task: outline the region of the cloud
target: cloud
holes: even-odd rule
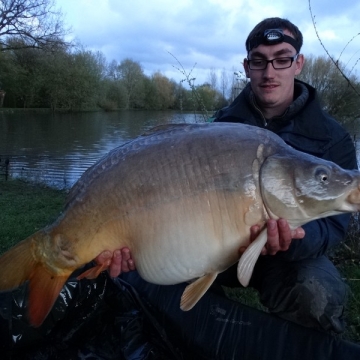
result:
[[[66,14],[66,19],[73,28],[73,37],[78,39],[86,48],[103,52],[108,61],[115,60],[119,62],[126,58],[130,58],[141,63],[148,74],[159,70],[167,76],[171,74],[178,80],[182,77],[175,68],[176,61],[169,53],[175,56],[189,72],[196,63],[194,72],[201,83],[211,69],[226,69],[231,72],[234,67],[241,70],[241,63],[245,55],[244,42],[249,32],[258,22],[267,17],[278,16],[287,18],[298,26],[304,35],[304,54],[326,55],[315,33],[310,13],[308,1],[301,1],[296,4],[279,0],[268,1],[260,0],[180,0],[172,2],[165,0],[135,0],[129,1],[107,0],[100,1],[90,0],[58,0],[58,3]],[[312,0],[311,5],[320,36],[330,53],[339,56],[346,43],[356,34],[357,17],[360,11],[360,1],[344,0],[340,3],[327,0]],[[343,57],[347,62],[359,47],[360,38],[355,40],[348,47]]]

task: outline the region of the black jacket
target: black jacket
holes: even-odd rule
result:
[[[308,84],[295,80],[295,98],[293,102],[282,116],[266,120],[257,105],[251,87],[249,83],[231,105],[220,110],[216,113],[214,121],[219,122],[237,122],[266,128],[277,134],[288,144],[296,149],[333,162],[346,169],[357,169],[357,163],[354,145],[350,136],[339,123],[322,110],[317,97],[316,90]],[[339,243],[344,237],[350,217],[348,214],[325,218],[313,221],[303,226],[306,236],[301,240],[293,241],[288,251],[276,254],[289,261],[318,257],[324,254],[328,248]]]

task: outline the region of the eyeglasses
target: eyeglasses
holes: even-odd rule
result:
[[[254,70],[262,70],[266,69],[268,64],[271,63],[274,69],[284,69],[289,68],[293,65],[292,64],[297,58],[299,54],[294,55],[296,56],[290,57],[286,57],[271,59],[273,60],[259,59],[247,60],[249,67],[249,69]]]

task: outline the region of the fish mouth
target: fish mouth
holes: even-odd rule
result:
[[[356,207],[356,211],[360,211],[360,184],[358,184],[357,188],[350,192],[347,199],[349,204],[354,205],[352,206]]]

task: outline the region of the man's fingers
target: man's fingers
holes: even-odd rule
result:
[[[124,249],[122,249],[122,264],[121,268],[123,272],[127,272],[129,271],[128,262],[130,258],[130,253]]]
[[[278,228],[279,234],[279,250],[284,251],[288,250],[289,247],[292,241],[292,232],[288,223],[285,219],[279,219],[278,224],[279,230]]]
[[[258,225],[253,225],[252,227],[251,225],[250,232],[250,242],[253,242],[259,234],[260,232],[260,226]]]
[[[112,252],[107,250],[105,251],[104,251],[95,258],[95,262],[98,264],[110,263],[112,256]]]
[[[305,235],[304,229],[300,227],[293,230],[292,231],[286,219],[278,219],[280,220],[269,219],[267,222],[267,242],[261,253],[263,255],[274,255],[280,251],[284,251],[288,250],[291,244],[293,239],[302,239]],[[260,227],[257,225],[255,225],[250,228],[250,242],[253,242],[260,233]],[[239,252],[241,255],[244,251],[244,249],[240,249]]]
[[[131,259],[131,254],[129,248],[124,248],[116,250],[113,252],[106,250],[104,251],[95,258],[95,262],[98,264],[105,265],[107,266],[110,277],[115,277],[119,276],[123,272],[127,272],[135,270],[135,264],[132,258]]]
[[[130,271],[136,270],[134,269],[136,268],[135,265],[134,261],[133,259],[129,259],[128,262],[128,267]]]
[[[268,250],[261,253],[263,254],[264,252],[269,255],[275,255],[276,253],[279,249],[279,237],[278,226],[276,220],[270,219],[267,223],[267,237],[266,250]]]
[[[112,257],[111,263],[109,269],[109,273],[110,277],[116,277],[120,275],[121,274],[122,258],[122,254],[120,250],[115,250]]]
[[[304,238],[305,234],[305,232],[303,228],[302,227],[298,227],[300,228],[297,228],[293,230],[292,229],[291,235],[292,233],[292,238],[295,239],[300,239]]]
[[[135,265],[133,260],[131,257],[130,251],[128,248],[124,248],[121,250],[122,258],[122,264],[121,268],[123,272],[127,272],[130,271],[135,270]]]

